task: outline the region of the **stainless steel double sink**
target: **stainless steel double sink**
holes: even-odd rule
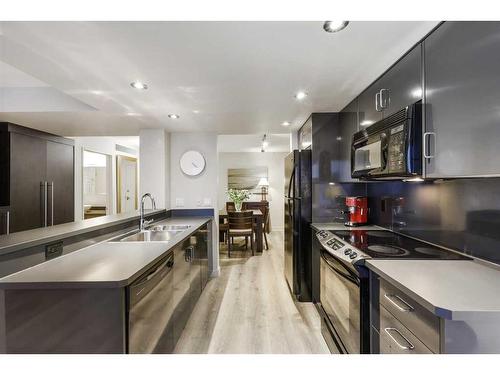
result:
[[[153,225],[145,230],[132,233],[129,232],[121,236],[114,238],[111,242],[168,242],[181,233],[190,228],[190,225]]]

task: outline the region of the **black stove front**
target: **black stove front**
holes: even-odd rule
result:
[[[330,232],[352,246],[360,250],[372,258],[381,259],[437,259],[454,260],[469,259],[468,257],[407,237],[385,230],[369,230],[355,229],[357,230],[333,231]]]

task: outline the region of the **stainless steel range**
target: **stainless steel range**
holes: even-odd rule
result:
[[[348,230],[316,231],[316,238],[320,251],[320,305],[324,312],[325,317],[322,321],[322,331],[331,351],[339,353],[370,353],[370,315],[369,270],[363,266],[366,259],[392,259],[396,260],[413,259],[470,259],[459,254],[386,230],[370,230],[356,229]]]

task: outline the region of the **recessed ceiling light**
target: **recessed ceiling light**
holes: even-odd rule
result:
[[[192,111],[193,113],[198,114],[200,113],[200,111],[195,109],[195,110]]]
[[[332,33],[340,31],[347,27],[349,23],[349,21],[325,21],[323,28],[326,32],[328,32]]]
[[[180,116],[176,114],[169,114],[168,117],[172,119],[178,119]]]
[[[139,90],[146,90],[148,87],[148,85],[142,82],[138,81],[133,81],[135,82],[130,83],[131,87],[132,87]]]
[[[280,125],[285,126],[289,126],[292,124],[290,123],[291,122],[285,121]]]
[[[128,116],[137,117],[142,115],[140,113],[132,112],[127,112],[126,115]]]
[[[336,139],[337,141],[341,141],[342,139],[342,137],[341,136],[337,136]]]
[[[308,94],[307,93],[303,91],[300,91],[296,93],[294,97],[298,100],[302,100],[307,97]]]

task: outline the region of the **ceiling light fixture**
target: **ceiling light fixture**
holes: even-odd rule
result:
[[[373,124],[374,122],[375,121],[366,120],[364,121],[363,121],[359,124],[362,126],[368,126]]]
[[[325,21],[323,28],[326,32],[332,33],[340,31],[347,27],[349,23],[349,21]]]
[[[132,87],[139,90],[144,90],[148,89],[148,85],[142,82],[138,81],[135,81],[130,83],[131,87]]]
[[[180,116],[176,114],[169,114],[168,117],[172,119],[178,119]]]
[[[195,109],[196,110],[191,111],[195,114],[199,114],[200,112],[200,111]]]
[[[281,125],[286,127],[291,125],[291,123],[287,121],[284,121]]]
[[[262,140],[261,148],[261,152],[265,152],[265,148],[268,147],[269,144],[267,140],[267,136],[268,135],[264,134]]]
[[[294,97],[298,100],[302,100],[306,98],[308,94],[307,93],[303,91],[300,91],[296,93]]]

